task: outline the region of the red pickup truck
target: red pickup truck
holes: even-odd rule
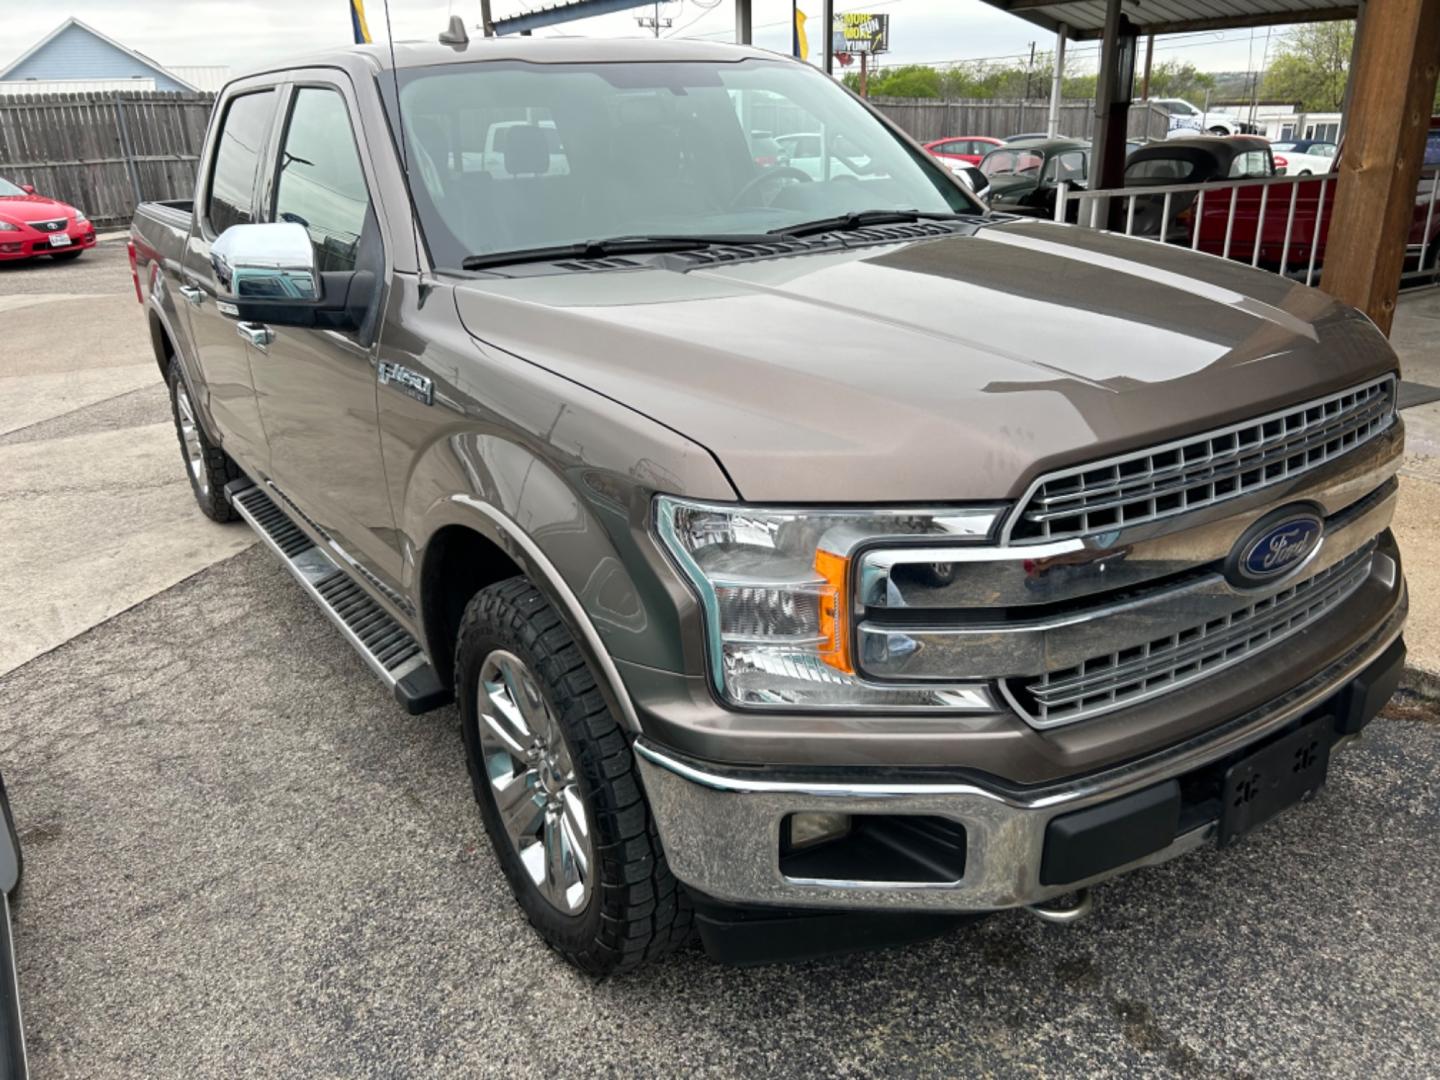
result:
[[[1193,240],[1196,216],[1199,220],[1198,249],[1214,255],[1227,254],[1226,238],[1229,233],[1228,257],[1247,262],[1254,258],[1257,226],[1260,238],[1258,263],[1268,268],[1304,271],[1309,268],[1314,247],[1316,271],[1322,266],[1335,202],[1338,178],[1333,172],[1327,176],[1302,180],[1295,184],[1293,221],[1290,212],[1292,193],[1290,185],[1257,185],[1235,188],[1233,225],[1227,225],[1233,196],[1223,189],[1207,195],[1202,208],[1189,210],[1180,217],[1188,225],[1187,240]],[[1423,164],[1425,169],[1417,189],[1412,225],[1407,242],[1405,269],[1435,270],[1440,252],[1440,192],[1434,192],[1440,180],[1440,115],[1431,119]],[[1337,171],[1344,154],[1343,144],[1336,160]],[[1287,225],[1290,244],[1286,248]]]

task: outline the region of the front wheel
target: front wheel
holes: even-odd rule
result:
[[[578,968],[597,977],[631,969],[684,943],[691,934],[691,908],[688,896],[669,871],[643,791],[626,733],[611,713],[573,636],[545,597],[529,580],[518,576],[483,589],[468,604],[458,636],[455,673],[467,762],[475,795],[499,864],[520,907],[547,944]]]

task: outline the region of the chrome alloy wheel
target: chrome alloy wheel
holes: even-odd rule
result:
[[[493,797],[508,839],[531,880],[549,903],[564,914],[575,914],[585,907],[589,897],[594,861],[593,843],[573,761],[557,722],[524,661],[511,652],[497,649],[486,655],[479,674],[477,700],[479,742]]]
[[[204,452],[193,407],[184,384],[182,380],[176,384],[175,392],[181,432],[188,466],[201,496],[208,495],[208,479],[204,465]]]

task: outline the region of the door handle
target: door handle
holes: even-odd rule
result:
[[[251,345],[263,351],[274,339],[274,331],[265,324],[252,322],[238,322],[236,325],[237,333]]]
[[[192,305],[198,306],[202,303],[204,296],[203,290],[197,287],[186,285],[182,285],[177,289],[185,299]]]

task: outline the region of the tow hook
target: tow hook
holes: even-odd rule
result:
[[[1042,921],[1058,924],[1074,924],[1086,919],[1093,911],[1094,903],[1090,888],[1083,888],[1074,892],[1053,898],[1038,904],[1028,906],[1026,910]]]

